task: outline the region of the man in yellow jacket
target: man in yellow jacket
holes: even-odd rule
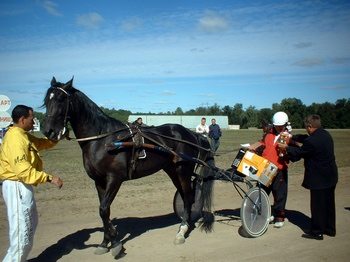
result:
[[[59,188],[63,185],[62,179],[57,176],[53,176],[44,172],[42,161],[38,152],[44,149],[48,149],[58,144],[45,138],[38,138],[27,132],[33,129],[34,121],[34,113],[32,108],[24,105],[18,105],[13,109],[12,114],[13,126],[11,126],[4,137],[0,153],[0,177],[3,181],[2,188],[3,197],[6,204],[9,227],[9,238],[10,246],[4,259],[3,262],[12,261],[26,261],[33,245],[34,235],[38,222],[38,216],[32,186],[37,186],[38,184],[48,182],[55,185]]]

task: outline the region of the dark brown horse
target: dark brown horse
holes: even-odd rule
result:
[[[122,247],[122,243],[117,240],[118,234],[110,219],[110,206],[123,182],[127,180],[139,178],[153,174],[162,169],[168,174],[174,185],[179,191],[184,201],[184,213],[180,228],[175,240],[176,244],[184,243],[190,222],[191,207],[194,201],[194,189],[191,185],[193,179],[200,179],[201,183],[193,183],[202,186],[202,199],[204,206],[202,225],[206,231],[210,231],[213,216],[210,211],[211,203],[212,179],[204,179],[212,176],[212,169],[204,166],[214,166],[214,159],[207,139],[178,124],[169,124],[153,127],[141,127],[131,124],[125,124],[104,114],[100,108],[84,94],[72,86],[73,79],[64,84],[56,81],[54,77],[44,99],[46,110],[45,124],[43,133],[48,138],[56,141],[68,136],[67,124],[69,121],[82,150],[84,167],[90,178],[94,180],[100,202],[99,212],[103,223],[104,239],[95,253],[100,254],[104,253],[111,249],[113,256],[117,255]],[[144,157],[140,159],[140,152],[145,153]],[[105,147],[110,144],[119,146]],[[196,175],[197,167],[199,171]]]

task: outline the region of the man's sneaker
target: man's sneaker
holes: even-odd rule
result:
[[[269,220],[269,224],[272,224],[274,221],[274,216],[272,216],[274,215],[270,216]]]
[[[282,228],[284,225],[284,221],[279,221],[281,222],[275,222],[274,224],[274,228]]]

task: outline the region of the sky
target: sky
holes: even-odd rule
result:
[[[221,108],[239,103],[243,105],[243,110],[253,105],[256,109],[271,108],[273,103],[279,103],[286,98],[298,98],[307,106],[313,103],[334,103],[339,99],[350,99],[350,1],[325,0],[294,1],[244,0],[146,0],[57,0],[53,1],[31,0],[0,0],[0,94],[11,98],[11,111],[15,105],[24,104],[33,107],[35,111],[45,112],[40,107],[53,75],[59,82],[67,82],[74,76],[73,86],[83,92],[100,107],[129,110],[133,113],[160,113],[173,112],[179,107],[184,111],[201,107],[217,105]]]

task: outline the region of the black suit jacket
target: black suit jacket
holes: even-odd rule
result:
[[[292,139],[304,144],[300,147],[287,147],[287,153],[293,157],[298,158],[304,158],[305,174],[302,186],[308,189],[325,189],[334,186],[338,181],[338,174],[334,152],[334,143],[330,134],[322,128],[317,128],[310,136],[306,135],[294,135]]]

